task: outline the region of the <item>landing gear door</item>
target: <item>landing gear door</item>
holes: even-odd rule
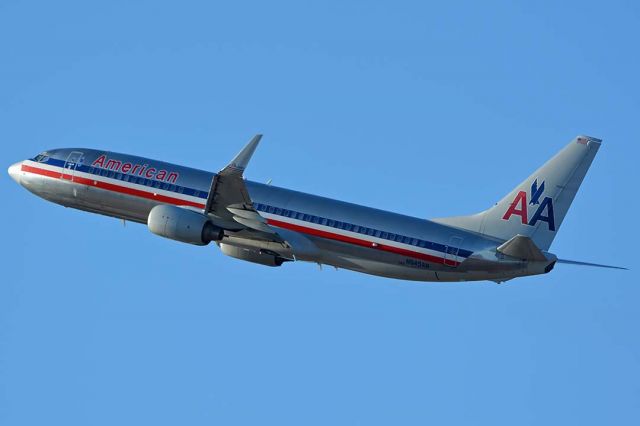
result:
[[[463,241],[463,238],[458,236],[451,236],[445,250],[444,265],[448,266],[453,267],[457,266],[458,264],[457,256]]]
[[[73,181],[74,179],[75,173],[77,169],[82,163],[84,159],[83,153],[78,151],[72,151],[68,156],[64,164],[64,170],[62,178]]]

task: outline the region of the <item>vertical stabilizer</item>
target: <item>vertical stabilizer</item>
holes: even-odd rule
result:
[[[529,237],[541,250],[548,250],[601,144],[601,140],[586,136],[579,136],[570,143],[491,208],[475,215],[434,219],[435,222],[476,232],[501,239],[506,241],[518,234]]]

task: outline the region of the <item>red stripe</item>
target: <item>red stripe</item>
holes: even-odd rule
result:
[[[122,186],[97,180],[86,178],[49,170],[39,168],[26,165],[22,165],[21,170],[27,172],[49,177],[59,179],[72,181],[76,183],[88,186],[139,197],[156,201],[170,204],[186,206],[191,206],[199,208],[204,208],[204,204],[199,203],[159,194],[156,194],[141,190]]]
[[[26,165],[22,165],[21,170],[27,172],[53,178],[72,181],[76,183],[120,193],[139,197],[170,204],[205,208],[204,204],[188,201],[181,199],[162,195],[100,181],[35,167]],[[307,227],[273,219],[268,219],[267,223],[274,226],[324,238],[348,243],[360,246],[384,251],[418,259],[434,263],[445,264],[444,258],[418,252],[384,244],[375,243],[365,240]],[[448,266],[456,266],[460,263],[451,259],[446,261]]]
[[[370,241],[334,233],[285,222],[273,219],[268,219],[267,223],[274,226],[324,238],[348,243],[368,248],[380,250],[423,260],[434,263],[444,264],[446,259],[431,255],[384,244],[374,243]],[[446,261],[448,266],[458,266],[460,262],[450,259]]]

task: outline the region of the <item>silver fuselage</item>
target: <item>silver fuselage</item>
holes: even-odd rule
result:
[[[297,233],[313,243],[315,249],[297,259],[382,276],[408,280],[429,281],[506,280],[514,277],[548,272],[556,257],[545,253],[549,261],[532,263],[508,258],[495,250],[504,241],[426,220],[268,185],[247,181],[246,185],[256,209],[269,225],[288,233]],[[151,209],[159,204],[171,204],[197,210],[204,208],[214,173],[135,156],[81,148],[49,150],[45,159],[32,158],[12,166],[11,176],[31,192],[49,201],[69,207],[146,224]],[[255,248],[261,244],[242,238],[242,234],[229,229],[224,238],[224,243]]]

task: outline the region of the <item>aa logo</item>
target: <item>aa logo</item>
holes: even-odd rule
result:
[[[522,225],[536,226],[538,221],[546,222],[550,231],[556,231],[555,224],[553,206],[553,200],[549,197],[544,197],[541,202],[540,199],[544,192],[545,186],[544,180],[538,187],[538,180],[536,179],[531,186],[530,200],[527,204],[527,193],[524,191],[519,191],[502,218],[504,220],[509,220],[514,215],[520,217]],[[537,206],[535,212],[529,220],[528,205]]]

